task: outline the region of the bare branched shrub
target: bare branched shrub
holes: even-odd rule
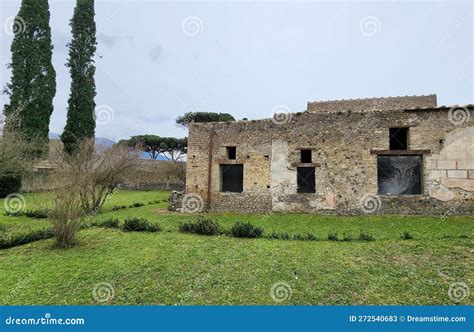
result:
[[[21,186],[21,179],[32,167],[35,162],[29,153],[34,148],[35,144],[25,139],[19,134],[9,131],[4,131],[2,136],[0,134],[0,197],[3,197],[9,194],[10,192],[19,191]],[[17,185],[11,186],[12,182],[17,182]]]
[[[81,225],[82,219],[85,214],[81,204],[80,193],[77,187],[73,186],[73,181],[69,181],[66,185],[62,186],[57,189],[57,194],[50,217],[53,224],[53,233],[56,240],[56,246],[62,248],[70,247],[74,244],[75,236]]]
[[[24,174],[31,166],[32,161],[30,156],[25,152],[28,150],[27,146],[29,143],[21,137],[21,135],[11,132],[4,132],[3,135],[0,135],[0,174]]]
[[[82,206],[85,212],[89,213],[94,211],[98,212],[107,198],[119,184],[126,182],[126,177],[133,175],[139,164],[138,153],[127,147],[120,145],[115,145],[104,151],[94,151],[94,144],[93,140],[86,140],[81,143],[79,148],[73,156],[65,152],[59,153],[58,165],[61,172],[69,174],[74,177],[74,184],[80,192],[80,197]]]
[[[138,165],[138,154],[125,146],[116,145],[104,151],[94,151],[94,141],[90,139],[83,141],[73,155],[67,153],[60,150],[53,154],[57,156],[56,162],[58,166],[55,173],[57,195],[52,215],[57,243],[61,248],[71,245],[75,234],[80,227],[83,218],[99,212],[108,195],[114,192],[119,184],[124,183],[127,177],[135,171]]]

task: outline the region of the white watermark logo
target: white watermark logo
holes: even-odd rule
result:
[[[364,195],[360,200],[359,204],[361,209],[364,213],[374,213],[378,211],[381,207],[381,201],[379,197],[375,195]]]
[[[464,299],[468,298],[470,294],[470,290],[467,284],[463,282],[455,282],[450,284],[448,291],[448,295],[451,300],[456,303],[462,302]]]
[[[289,107],[285,105],[278,105],[272,109],[272,115],[271,119],[274,124],[280,125],[285,124],[291,121],[292,117],[292,115],[291,111]]]
[[[365,16],[360,22],[360,31],[366,36],[371,36],[375,35],[379,33],[381,28],[381,23],[379,19],[377,17],[373,16]]]
[[[6,19],[4,23],[4,30],[6,34],[12,36],[16,36],[25,32],[26,28],[26,23],[24,19],[22,17],[18,16],[11,16]]]
[[[454,125],[458,126],[467,123],[470,119],[470,110],[466,107],[454,106],[449,109],[448,116],[449,121]]]
[[[113,287],[110,283],[104,282],[100,282],[95,285],[92,292],[93,296],[93,297],[96,301],[101,303],[110,301],[114,298],[115,292],[114,288]]]
[[[195,213],[200,212],[202,211],[204,206],[204,202],[201,196],[197,194],[193,193],[190,193],[183,196],[182,205],[183,212],[190,213]]]
[[[286,301],[290,299],[292,295],[292,289],[291,287],[288,283],[284,282],[276,282],[271,286],[270,293],[271,298],[276,302],[279,303]]]
[[[197,16],[187,16],[182,22],[182,30],[186,35],[190,36],[194,36],[202,32],[204,28],[204,24],[201,18]]]
[[[113,121],[114,119],[114,112],[112,108],[108,105],[100,105],[95,108],[94,115],[94,119],[98,125],[105,125]]]
[[[26,206],[26,201],[23,195],[22,195],[18,193],[12,193],[8,195],[7,195],[5,199],[4,200],[4,207],[6,212],[11,213],[16,213],[20,212],[24,210]]]

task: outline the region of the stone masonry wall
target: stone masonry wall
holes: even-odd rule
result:
[[[451,121],[448,108],[397,110],[384,111],[379,109],[357,111],[335,111],[329,110],[292,114],[287,123],[277,124],[270,120],[244,121],[229,123],[191,124],[189,133],[186,192],[198,194],[207,203],[208,187],[208,177],[210,173],[210,209],[217,211],[231,210],[248,212],[277,211],[295,211],[338,214],[354,214],[367,212],[366,203],[375,207],[369,212],[382,213],[432,214],[445,213],[472,213],[474,207],[472,198],[474,178],[473,125],[473,115],[461,124]],[[389,150],[389,127],[409,127],[409,150],[431,150],[430,154],[422,155],[422,194],[411,196],[377,195],[377,156],[370,153],[370,149]],[[296,165],[299,161],[301,148],[312,149],[312,162],[319,165],[316,169],[316,193],[310,194],[297,193]],[[222,193],[219,164],[244,164],[243,193]],[[237,160],[228,160],[226,154],[226,146],[237,146]],[[433,102],[432,95],[420,98],[420,104]],[[211,167],[209,170],[209,151],[211,151]],[[468,110],[472,115],[472,107]]]
[[[416,108],[433,107],[437,107],[437,99],[436,95],[428,95],[424,96],[416,96],[394,97],[369,98],[361,99],[338,100],[332,101],[324,101],[308,102],[308,112],[331,111],[348,111],[346,110],[356,111],[376,109],[383,110],[395,110]]]

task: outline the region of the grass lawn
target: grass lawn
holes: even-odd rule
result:
[[[291,288],[291,296],[279,304],[455,304],[448,296],[449,285],[454,282],[463,282],[470,286],[473,295],[474,259],[473,224],[472,217],[452,216],[444,220],[438,217],[403,216],[373,216],[351,217],[322,216],[303,214],[277,214],[265,215],[224,213],[208,215],[228,229],[236,220],[249,221],[264,228],[265,233],[286,232],[292,234],[310,232],[324,240],[318,241],[307,241],[256,239],[240,239],[223,236],[201,236],[178,233],[177,228],[180,221],[193,220],[196,216],[166,212],[166,202],[147,204],[151,201],[166,199],[169,193],[153,191],[120,191],[109,199],[97,219],[115,217],[123,221],[126,217],[139,216],[159,223],[163,230],[159,233],[129,233],[116,229],[89,228],[78,232],[78,244],[73,248],[62,250],[52,248],[53,239],[43,240],[0,251],[0,304],[96,304],[98,299],[93,296],[94,285],[106,282],[114,288],[114,296],[104,304],[277,304],[269,294],[273,284],[284,282]],[[3,202],[0,202],[0,231],[7,235],[31,229],[51,227],[48,220],[3,216]],[[357,236],[360,230],[370,233],[377,239],[372,242],[333,242],[325,240],[329,231]],[[48,194],[26,194],[27,209],[42,207],[52,201],[52,196]],[[113,205],[129,205],[136,202],[146,203],[143,207],[112,211]],[[401,240],[399,234],[407,230],[415,237],[411,240]],[[458,304],[474,304],[472,295]]]

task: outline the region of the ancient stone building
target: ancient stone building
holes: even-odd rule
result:
[[[189,129],[189,138],[186,189],[187,194],[199,199],[204,209],[215,211],[241,211],[248,212],[293,211],[346,214],[365,213],[448,214],[473,212],[474,175],[474,105],[460,106],[438,106],[436,95],[314,102],[309,102],[305,112],[276,114],[270,119],[224,123],[192,124]]]

